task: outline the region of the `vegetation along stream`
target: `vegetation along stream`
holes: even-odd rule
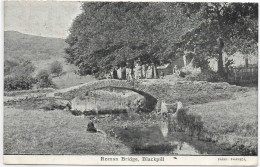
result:
[[[226,150],[218,146],[212,142],[201,141],[182,132],[174,131],[176,124],[172,119],[162,116],[155,112],[148,113],[136,112],[128,110],[126,113],[125,110],[121,113],[113,114],[109,114],[87,115],[88,116],[81,115],[80,117],[89,121],[93,121],[97,130],[105,134],[115,138],[122,142],[125,145],[130,148],[132,154],[156,154],[179,155],[234,155],[234,150]],[[242,153],[236,152],[235,154],[239,155]]]

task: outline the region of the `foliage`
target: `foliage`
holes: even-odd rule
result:
[[[49,71],[43,70],[42,70],[37,74],[36,78],[37,82],[37,86],[41,88],[44,88],[53,87],[54,85],[50,76],[48,72]]]
[[[219,75],[217,72],[210,70],[205,70],[200,73],[198,74],[191,74],[186,76],[186,80],[197,81],[201,81],[216,82],[221,82],[225,81],[225,78],[224,77]]]
[[[182,71],[181,70],[179,76],[183,78],[186,76],[186,73]]]
[[[178,125],[182,131],[187,131],[189,135],[194,136],[199,136],[203,129],[203,122],[201,121],[201,117],[196,115],[189,115],[187,114],[188,110],[186,109],[180,109],[178,113],[177,114]]]
[[[188,18],[180,14],[181,12],[175,3],[154,3],[112,2],[87,2],[82,5],[82,12],[74,21],[70,29],[70,34],[65,41],[70,45],[66,50],[67,56],[66,58],[68,62],[74,64],[80,68],[79,73],[82,75],[99,73],[111,70],[113,66],[125,66],[127,60],[128,62],[129,60],[131,67],[134,59],[140,59],[142,64],[146,63],[149,64],[153,63],[158,66],[161,63],[168,62],[176,56],[175,52],[178,47],[174,44],[179,40],[181,35],[186,32],[191,27],[195,25],[194,18]]]
[[[38,107],[41,109],[48,110],[56,110],[54,109],[63,110],[67,108],[65,107],[69,107],[67,104],[67,106],[63,104],[63,105],[55,101],[55,99],[53,99],[49,101],[44,103]]]
[[[218,60],[218,71],[220,75],[224,74],[222,55],[225,51],[228,55],[232,55],[236,52],[240,52],[244,54],[251,54],[257,52],[258,33],[258,29],[257,25],[258,21],[258,3],[181,3],[180,7],[181,6],[186,16],[189,17],[194,14],[197,14],[201,21],[200,25],[190,31],[183,36],[182,47],[183,50],[194,53],[198,60],[202,57],[206,60],[211,57],[216,57]]]
[[[149,64],[153,63],[157,66],[161,64],[168,63],[179,56],[191,54],[194,58],[194,65],[204,70],[209,69],[208,60],[213,57],[217,58],[218,62],[218,71],[220,75],[224,74],[222,53],[226,52],[229,56],[239,51],[244,54],[255,54],[257,49],[258,33],[257,21],[258,19],[258,7],[257,3],[148,3],[118,2],[114,3],[108,2],[89,2],[82,5],[82,12],[74,21],[70,29],[70,34],[65,41],[70,45],[66,50],[68,62],[74,64],[80,68],[79,72],[81,75],[101,73],[105,73],[111,70],[115,66],[125,66],[126,61],[130,62],[130,66],[133,66],[133,60],[140,59],[142,64]]]
[[[62,62],[56,61],[54,61],[50,66],[50,73],[55,75],[58,76],[62,73],[63,69],[63,67],[61,63]]]
[[[26,90],[31,89],[35,81],[32,76],[33,71],[34,73],[35,68],[31,61],[27,60],[22,60],[18,61],[12,60],[5,60],[4,69],[4,76],[5,74],[4,81],[4,90]]]
[[[15,76],[17,77],[12,76],[8,76],[4,78],[4,90],[9,90],[7,91],[14,90],[26,90],[31,89],[35,81],[31,76]]]
[[[13,69],[14,68],[16,67],[20,64],[18,62],[10,60],[5,60],[4,63],[4,74],[5,76],[11,74]]]
[[[17,59],[19,60],[5,60],[4,65],[4,72],[5,76],[9,75],[16,76],[26,76],[33,75],[31,74],[35,71],[35,67],[30,60],[23,60]]]

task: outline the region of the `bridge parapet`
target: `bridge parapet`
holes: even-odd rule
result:
[[[157,104],[157,100],[163,98],[162,93],[164,93],[166,88],[166,87],[159,84],[155,84],[155,85],[151,84],[139,83],[135,83],[124,80],[107,79],[105,80],[100,80],[84,84],[70,88],[62,90],[59,91],[55,93],[55,96],[60,96],[67,100],[71,100],[79,96],[85,96],[87,92],[104,88],[109,88],[109,87],[113,88],[129,90],[138,93],[143,96],[145,97],[147,104],[146,106],[151,110],[153,110]]]

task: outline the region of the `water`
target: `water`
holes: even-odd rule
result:
[[[224,150],[212,142],[200,141],[187,135],[183,132],[174,132],[174,122],[172,122],[172,119],[164,118],[164,119],[156,117],[154,118],[148,118],[146,114],[141,113],[137,114],[135,113],[134,115],[125,113],[126,114],[115,114],[99,115],[94,117],[98,119],[96,124],[98,127],[102,124],[103,130],[110,136],[119,139],[124,144],[130,148],[132,154],[148,154],[181,155],[234,155],[234,151],[228,150]],[[148,121],[146,120],[151,119]]]
[[[162,154],[183,155],[200,155],[199,151],[189,144],[180,140],[179,139],[174,137],[174,135],[165,136],[160,128],[161,127],[152,126],[154,127],[144,128],[138,128],[124,129],[122,128],[114,129],[117,138],[121,140],[126,145],[130,147],[132,151],[132,154]],[[174,134],[177,135],[179,134]]]

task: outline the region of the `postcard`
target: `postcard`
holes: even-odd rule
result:
[[[76,165],[217,165],[248,166],[257,165],[258,143],[258,3],[210,2],[178,2],[98,1],[22,1],[4,1],[4,4],[4,148],[4,164],[53,164]]]

